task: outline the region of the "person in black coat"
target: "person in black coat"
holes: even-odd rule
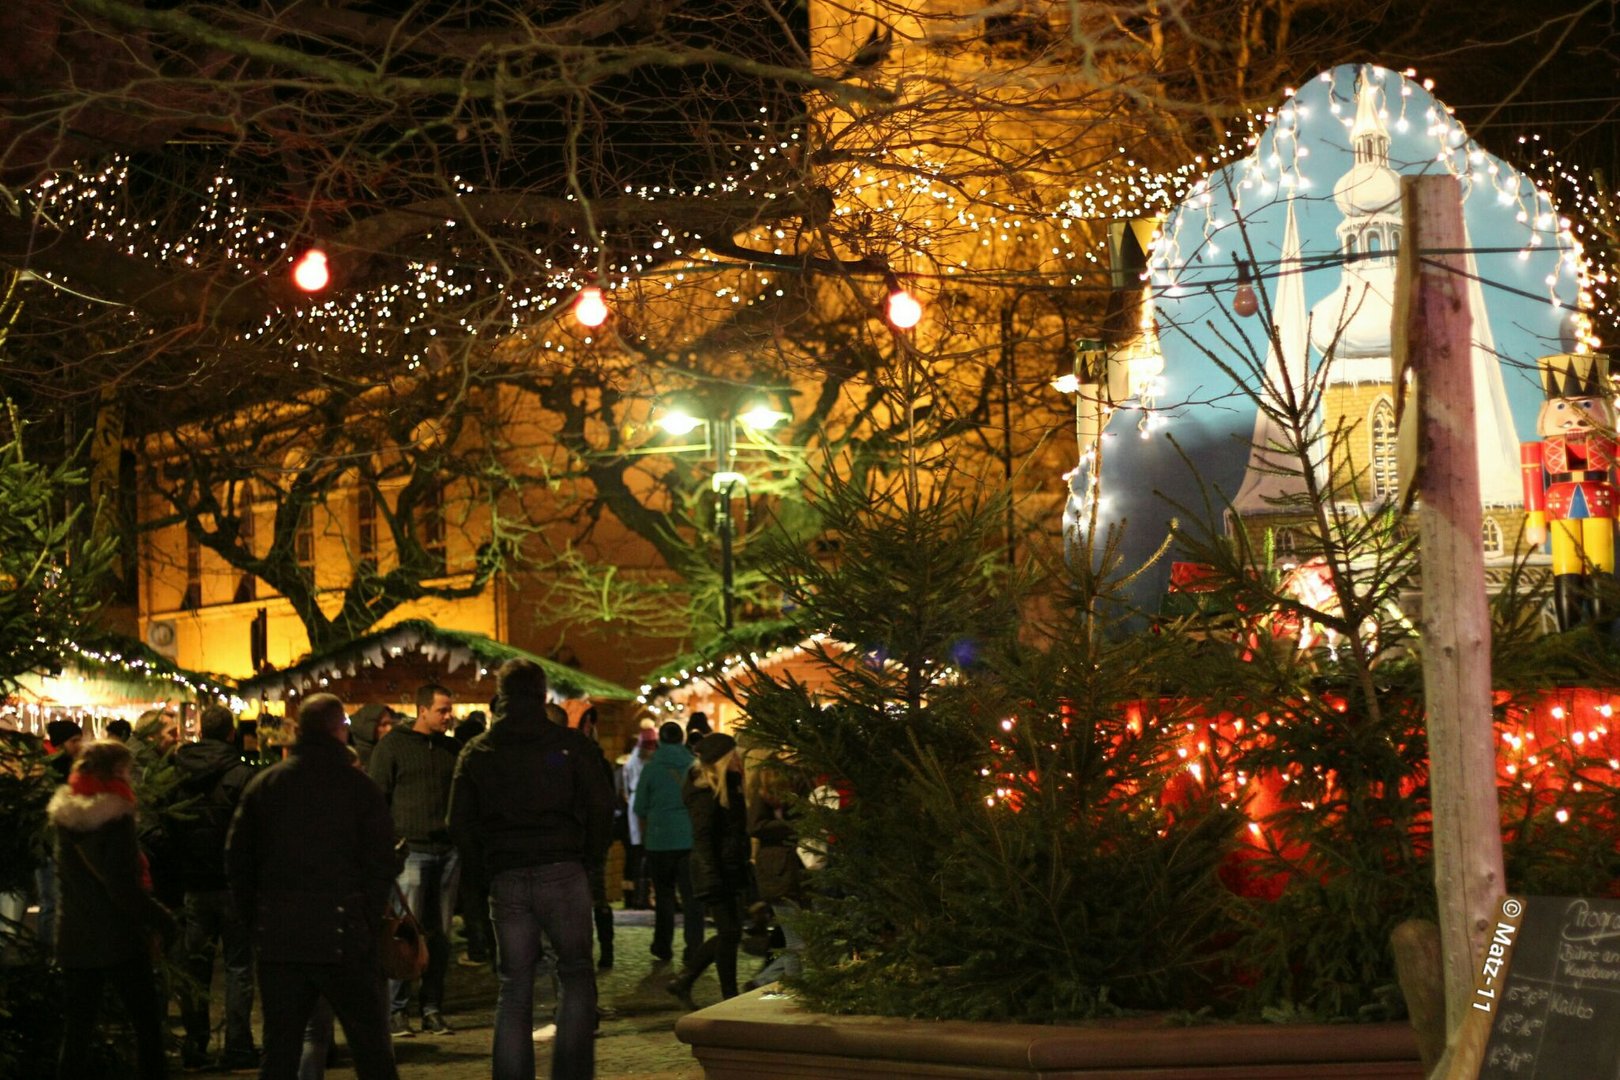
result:
[[[246,788],[231,827],[225,855],[231,891],[250,930],[256,953],[264,1023],[261,1080],[295,1080],[305,1028],[319,996],[325,997],[344,1029],[361,1080],[396,1080],[377,944],[395,876],[392,818],[377,785],[350,765],[348,749],[340,740],[347,722],[340,700],[329,694],[314,694],[302,704],[298,717],[299,737],[290,758],[259,773]]]
[[[492,1060],[493,1080],[533,1080],[536,1065],[533,1036],[533,983],[545,939],[556,950],[560,993],[550,1075],[553,1080],[587,1080],[594,1075],[595,982],[591,967],[592,902],[586,867],[606,849],[612,821],[612,791],[597,748],[576,731],[552,723],[546,716],[547,680],[543,669],[532,661],[514,659],[501,667],[490,729],[470,742],[457,763],[448,824],[469,865],[490,882],[490,908],[496,931],[499,978]]]
[[[710,963],[714,963],[724,999],[738,995],[737,959],[750,880],[750,849],[742,761],[733,738],[723,733],[707,735],[697,746],[697,760],[683,787],[683,799],[691,819],[693,844],[690,865],[694,894],[705,902],[709,917],[715,923],[716,935],[704,941],[687,967],[668,984],[668,990],[692,1008],[691,987]]]
[[[217,704],[205,708],[199,724],[200,741],[180,746],[172,759],[181,776],[175,795],[186,808],[167,825],[173,835],[176,866],[183,892],[186,965],[194,984],[181,989],[182,1016],[186,1032],[181,1056],[186,1067],[206,1067],[210,1035],[209,996],[216,944],[222,947],[225,969],[225,1038],[223,1068],[257,1067],[259,1057],[251,1027],[253,984],[251,942],[230,895],[225,868],[225,844],[232,816],[256,770],[243,760],[236,743],[235,718],[228,708]]]
[[[90,1074],[89,1052],[104,987],[110,984],[122,1001],[135,1036],[139,1079],[159,1080],[166,1075],[163,1023],[164,1004],[155,980],[152,962],[155,941],[173,937],[177,926],[168,911],[151,896],[151,879],[136,838],[136,798],[129,783],[135,759],[128,748],[116,740],[101,740],[84,747],[74,764],[68,783],[57,789],[48,806],[47,817],[54,829],[59,901],[55,941],[56,959],[62,969],[65,1000],[63,1040],[57,1065],[57,1080],[77,1080]]]

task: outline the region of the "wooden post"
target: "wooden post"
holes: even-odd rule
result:
[[[1485,594],[1480,491],[1465,258],[1456,252],[1466,247],[1459,180],[1449,175],[1404,177],[1402,181],[1403,240],[1400,253],[1394,332],[1396,362],[1415,372],[1421,402],[1420,465],[1417,482],[1422,578],[1422,652],[1429,749],[1435,862],[1448,1033],[1455,1037],[1467,1015],[1476,972],[1504,884],[1490,669],[1490,626]]]

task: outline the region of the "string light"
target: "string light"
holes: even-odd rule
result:
[[[573,306],[574,318],[584,326],[592,328],[598,327],[606,321],[609,313],[602,291],[599,287],[592,285],[581,289]]]
[[[330,281],[330,273],[326,254],[320,248],[310,248],[297,260],[292,273],[293,281],[298,288],[307,293],[314,293],[325,289]]]
[[[897,329],[908,330],[918,325],[922,316],[922,307],[919,301],[898,282],[894,281],[890,286],[887,302],[886,318],[889,323]]]
[[[1251,282],[1251,276],[1248,262],[1234,257],[1237,267],[1238,283],[1234,291],[1231,306],[1233,312],[1240,317],[1251,317],[1259,311],[1258,299]]]

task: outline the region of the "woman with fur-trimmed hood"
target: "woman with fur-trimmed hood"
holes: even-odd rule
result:
[[[163,1032],[164,1002],[152,971],[153,942],[173,935],[174,917],[151,896],[151,878],[136,835],[136,798],[129,782],[135,758],[129,748],[117,740],[100,740],[83,747],[66,784],[58,788],[46,810],[54,831],[59,893],[56,934],[56,959],[62,970],[66,1006],[63,1041],[58,1061],[57,1080],[75,1080],[90,1073],[88,1056],[104,987],[110,984],[124,1005],[136,1038],[138,1078],[158,1080],[166,1075]]]

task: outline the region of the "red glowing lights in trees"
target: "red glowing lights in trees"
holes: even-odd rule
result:
[[[330,273],[326,254],[318,248],[311,248],[300,257],[294,266],[292,273],[294,283],[300,290],[310,293],[318,292],[326,287],[330,281]]]
[[[601,289],[596,286],[588,286],[581,290],[573,305],[573,313],[578,322],[587,327],[599,327],[607,318],[609,313]]]
[[[915,327],[921,319],[922,307],[918,300],[896,282],[891,285],[887,306],[886,318],[891,325],[898,329],[906,330]]]

